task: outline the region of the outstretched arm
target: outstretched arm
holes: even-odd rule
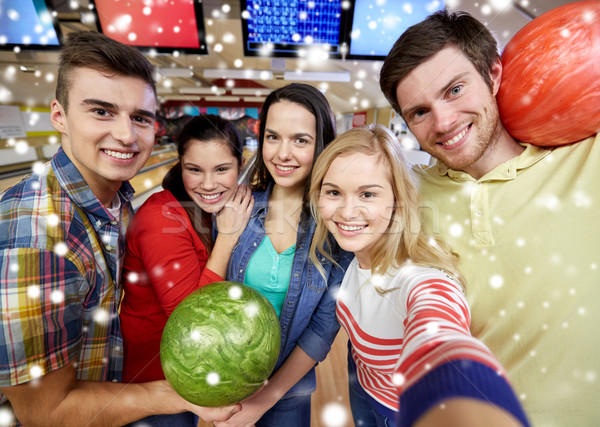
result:
[[[506,426],[528,425],[527,419],[518,399],[507,380],[502,367],[485,345],[470,334],[470,315],[468,305],[461,289],[450,277],[444,277],[440,272],[439,277],[423,274],[400,293],[401,303],[405,304],[407,311],[403,351],[395,372],[395,379],[400,391],[400,426],[418,425],[422,427],[439,425],[441,419],[446,426],[479,426],[485,419],[485,425]]]
[[[193,405],[179,396],[165,380],[147,383],[128,384],[108,382],[77,381],[73,362],[64,367],[51,372],[37,379],[24,384],[0,389],[10,400],[16,416],[22,424],[33,427],[40,426],[46,427],[57,426],[65,427],[72,426],[121,426],[150,415],[159,414],[170,414],[188,411],[192,411],[207,421],[226,420],[240,409],[240,404],[219,408],[205,408]]]

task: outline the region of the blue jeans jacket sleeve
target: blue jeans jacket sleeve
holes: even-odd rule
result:
[[[340,326],[336,316],[336,307],[337,295],[344,275],[345,269],[349,263],[349,257],[343,256],[337,259],[341,266],[339,267],[332,265],[327,266],[326,270],[329,274],[327,282],[327,286],[320,301],[312,315],[310,323],[298,340],[298,344],[310,357],[319,362],[323,361],[327,355],[336,336]]]

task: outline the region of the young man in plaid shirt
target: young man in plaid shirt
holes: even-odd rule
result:
[[[121,295],[119,280],[125,228],[133,212],[131,205],[133,189],[127,181],[135,176],[148,159],[154,143],[156,93],[152,66],[140,52],[95,32],[70,33],[62,52],[55,99],[51,104],[51,122],[62,137],[62,147],[50,162],[5,192],[0,201],[0,387],[2,403],[9,399],[17,419],[28,426],[122,425],[149,415],[191,411],[208,420],[228,418],[239,409],[239,405],[222,408],[200,408],[185,401],[164,381],[130,385],[121,383],[122,346],[117,309]]]

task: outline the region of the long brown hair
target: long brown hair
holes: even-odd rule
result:
[[[185,209],[195,230],[209,253],[214,245],[212,233],[212,214],[204,211],[192,200],[186,191],[183,182],[181,160],[192,140],[207,141],[221,141],[230,149],[232,154],[238,160],[238,166],[241,165],[243,148],[241,139],[234,125],[227,120],[215,115],[200,115],[190,119],[184,126],[177,137],[177,145],[179,160],[169,171],[165,176],[162,183],[163,188],[170,191]]]
[[[374,245],[370,253],[372,273],[383,274],[393,268],[397,268],[407,262],[417,265],[437,268],[452,276],[464,286],[465,282],[457,267],[457,257],[444,242],[426,235],[422,229],[419,211],[420,207],[420,198],[415,176],[407,161],[395,136],[386,127],[379,125],[371,125],[366,127],[354,128],[341,135],[328,146],[318,158],[313,168],[310,192],[310,208],[317,225],[309,253],[313,262],[322,271],[317,251],[333,261],[326,249],[330,235],[319,212],[318,206],[322,182],[333,161],[339,156],[355,153],[364,153],[378,156],[382,167],[386,168],[390,179],[395,200],[395,207],[387,230]]]

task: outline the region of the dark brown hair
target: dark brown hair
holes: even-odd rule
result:
[[[76,31],[68,34],[60,55],[60,59],[55,97],[67,113],[68,111],[68,97],[70,86],[70,78],[72,71],[76,68],[90,68],[106,74],[127,76],[141,79],[147,83],[156,95],[156,89],[154,77],[154,67],[140,51],[132,47],[118,42],[100,33],[92,31]]]
[[[243,145],[240,136],[232,123],[216,115],[200,115],[192,118],[183,126],[176,139],[179,161],[165,176],[162,183],[163,188],[170,191],[185,209],[195,230],[209,253],[213,247],[212,226],[212,215],[200,209],[187,193],[183,184],[181,160],[192,140],[206,141],[220,141],[231,150],[232,154],[241,166]]]
[[[449,45],[453,45],[460,49],[479,72],[488,86],[492,90],[492,82],[490,74],[492,67],[499,56],[497,49],[497,43],[491,32],[480,22],[465,12],[454,12],[443,10],[430,15],[423,21],[408,28],[397,40],[384,61],[380,74],[380,87],[387,100],[398,113],[402,114],[397,98],[396,92],[398,85],[411,71]]]

